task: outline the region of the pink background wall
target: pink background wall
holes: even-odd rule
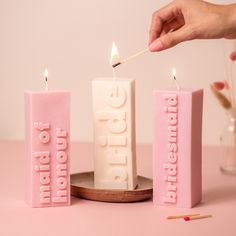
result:
[[[0,135],[0,139],[23,139],[23,93],[25,89],[39,90],[44,88],[43,73],[45,66],[49,71],[49,88],[61,88],[70,90],[72,94],[72,112],[71,116],[72,140],[91,141],[93,136],[92,131],[91,80],[96,77],[112,76],[112,72],[109,65],[109,61],[112,39],[116,42],[121,56],[127,56],[146,47],[151,13],[169,1],[146,0],[142,1],[128,0],[99,0],[87,1],[69,0],[65,1],[53,0],[0,0]],[[182,44],[175,48],[162,53],[143,56],[119,68],[117,72],[118,76],[135,78],[137,83],[137,142],[152,142],[152,90],[156,88],[173,86],[171,75],[172,66],[177,69],[177,77],[183,87],[205,87],[203,140],[205,144],[216,144],[220,133],[226,120],[224,112],[217,104],[210,92],[208,84],[215,80],[226,79],[226,68],[230,66],[226,57],[233,46],[232,42],[223,40],[207,41],[203,40]],[[226,3],[226,1],[214,1],[217,2]]]

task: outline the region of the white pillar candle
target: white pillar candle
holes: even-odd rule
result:
[[[94,155],[95,161],[94,165],[95,183],[95,188],[106,189],[127,189],[131,190],[136,188],[137,184],[136,163],[135,132],[135,81],[131,79],[119,79],[113,80],[111,77],[106,79],[95,79],[92,83],[94,115],[94,133],[95,151]]]

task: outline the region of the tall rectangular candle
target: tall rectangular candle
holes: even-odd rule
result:
[[[93,99],[94,117],[94,134],[95,150],[94,157],[95,187],[102,189],[132,189],[136,188],[137,184],[136,156],[135,137],[135,81],[130,79],[120,79],[114,80],[111,78],[106,79],[97,79],[92,82]]]
[[[154,92],[154,132],[153,155],[153,182],[154,194],[153,198],[154,204],[159,205],[182,207],[191,208],[201,201],[202,192],[201,175],[202,136],[202,117],[203,95],[203,90],[193,89],[183,89],[179,90],[159,90]]]
[[[59,206],[70,205],[70,170],[69,165],[70,115],[70,94],[66,91],[45,91],[43,92],[25,92],[25,142],[27,170],[26,179],[27,183],[26,196],[26,200],[31,207],[36,207]]]

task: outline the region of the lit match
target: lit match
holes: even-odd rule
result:
[[[120,65],[130,61],[140,56],[141,55],[145,54],[145,53],[149,52],[149,49],[147,48],[143,50],[138,52],[135,54],[127,58],[113,64],[112,65],[113,69],[114,68]]]

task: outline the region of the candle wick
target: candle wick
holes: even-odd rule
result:
[[[177,90],[180,90],[180,87],[177,80],[176,76],[175,75],[173,76],[174,80]]]
[[[46,68],[44,74],[45,86],[45,90],[48,91],[48,71]]]
[[[48,91],[48,79],[46,75],[45,78],[45,90]]]
[[[113,76],[113,80],[116,81],[116,74],[115,69],[116,68],[112,67]]]

